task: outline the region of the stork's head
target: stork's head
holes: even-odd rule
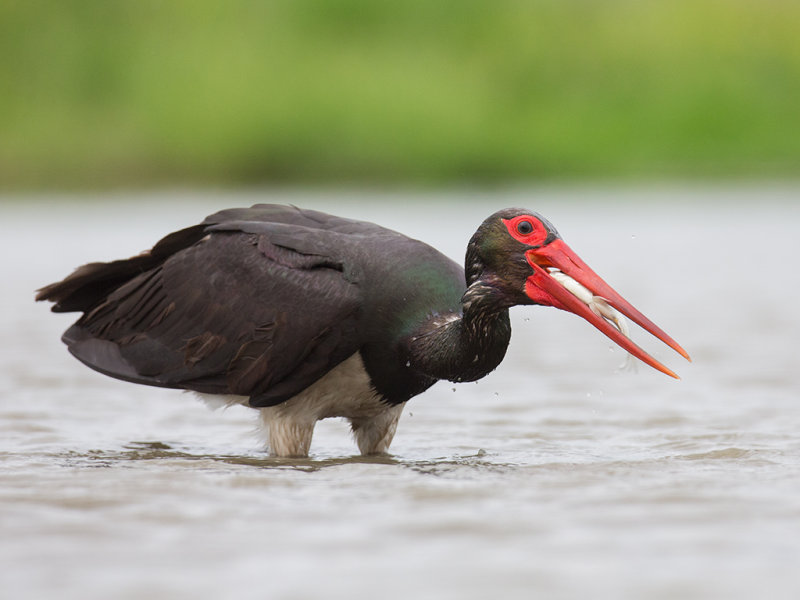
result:
[[[633,342],[628,335],[623,314],[690,361],[688,353],[668,335],[629,303],[592,270],[561,238],[554,226],[540,214],[524,209],[505,209],[494,214],[483,223],[471,240],[468,248],[466,269],[468,283],[480,281],[501,292],[509,304],[535,304],[554,307],[576,314],[589,322],[630,354],[665,374],[677,378],[676,374],[652,357]]]

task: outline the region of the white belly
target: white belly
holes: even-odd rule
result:
[[[356,353],[341,363],[316,382],[290,399],[278,405],[259,409],[262,423],[269,432],[269,443],[271,454],[279,456],[307,456],[315,423],[319,420],[334,417],[343,417],[349,419],[359,448],[364,455],[385,452],[392,440],[403,406],[386,404],[372,386],[360,355]],[[197,394],[208,404],[214,406],[240,404],[247,404],[248,398],[244,396]]]

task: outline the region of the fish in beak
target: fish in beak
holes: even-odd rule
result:
[[[627,317],[673,349],[686,359],[691,360],[687,352],[672,338],[628,302],[600,277],[561,239],[557,238],[547,244],[527,250],[525,256],[534,273],[526,279],[525,292],[535,303],[551,306],[574,313],[588,321],[623,349],[652,367],[674,378],[679,378],[675,373],[647,353],[630,339],[623,315]]]
[[[536,213],[520,210],[520,214],[502,221],[511,237],[522,246],[524,257],[533,272],[525,279],[524,293],[532,303],[554,307],[571,312],[585,319],[630,354],[656,369],[678,380],[677,375],[635,344],[630,338],[625,318],[627,317],[676,351],[687,360],[691,360],[687,352],[673,339],[635,308],[592,270],[562,239],[550,222]]]

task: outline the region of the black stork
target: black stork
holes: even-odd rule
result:
[[[62,337],[72,355],[93,369],[124,381],[224,396],[224,401],[260,409],[273,456],[307,457],[315,422],[328,417],[348,418],[362,455],[387,452],[405,402],[443,378],[458,383],[478,380],[496,368],[505,356],[511,333],[508,308],[515,305],[549,305],[583,317],[627,352],[669,376],[678,376],[629,340],[622,313],[689,360],[687,352],[605,283],[566,245],[550,222],[533,211],[513,208],[498,211],[482,223],[467,245],[465,269],[426,244],[374,224],[287,206],[262,204],[220,211],[198,224],[167,235],[150,250],[130,259],[84,265],[63,280],[40,289],[36,299],[53,301],[53,312],[84,312]]]

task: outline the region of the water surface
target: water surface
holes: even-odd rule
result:
[[[800,598],[800,385],[798,378],[800,217],[798,189],[753,187],[736,190],[537,190],[498,194],[404,196],[291,194],[129,195],[107,202],[36,198],[3,202],[0,226],[4,310],[0,316],[0,588],[8,598],[476,598]],[[488,214],[506,205],[525,205],[553,220],[569,244],[601,275],[691,352],[691,365],[638,330],[634,338],[683,377],[679,383],[642,365],[634,371],[622,369],[623,353],[581,319],[552,309],[526,307],[513,310],[514,335],[507,359],[494,374],[475,384],[442,383],[408,404],[389,457],[359,458],[344,422],[326,421],[318,426],[309,460],[272,460],[262,451],[254,412],[240,407],[214,413],[185,393],[126,384],[100,376],[71,359],[58,339],[75,315],[54,315],[32,302],[33,290],[92,260],[109,260],[137,253],[171,230],[194,223],[213,210],[262,200],[291,202],[373,220],[430,242],[460,262],[468,237]]]

